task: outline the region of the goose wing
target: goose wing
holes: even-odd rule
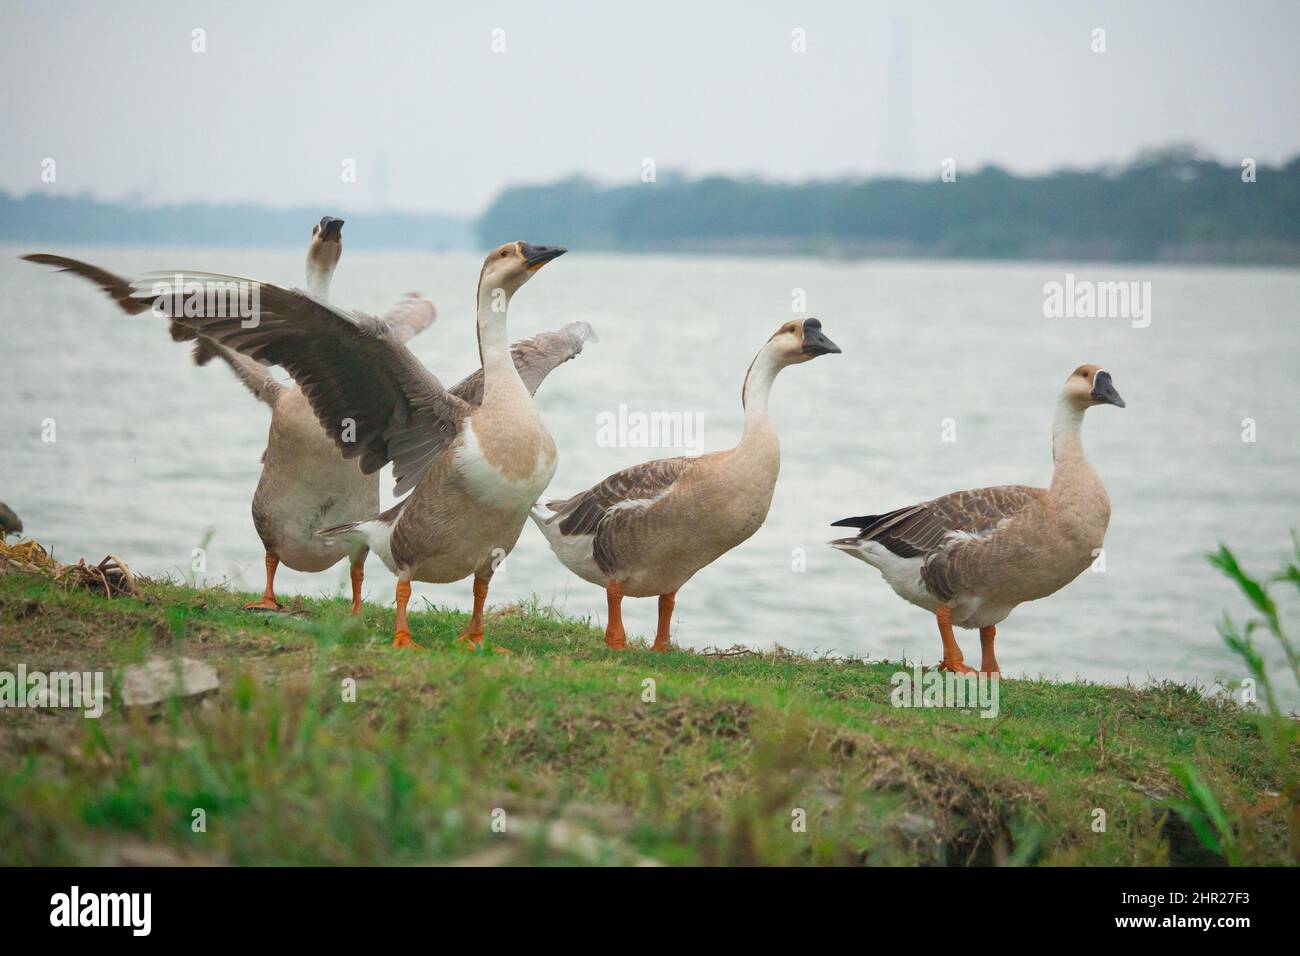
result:
[[[558,330],[546,332],[514,344],[511,351],[515,366],[531,394],[535,394],[547,375],[558,366],[580,354],[587,340],[598,341],[590,324],[580,321],[570,323]],[[452,387],[450,392],[473,405],[481,404],[483,388],[483,370],[480,368]]]
[[[57,255],[39,253],[22,256],[25,261],[51,266],[59,271],[77,275],[99,286],[101,290],[121,308],[129,314],[138,314],[150,310],[150,303],[133,298],[134,289],[130,281],[92,264]]]
[[[981,550],[1005,524],[1047,495],[1045,489],[1013,485],[961,491],[883,514],[842,519],[832,525],[859,528],[859,540],[876,541],[898,557],[923,559],[923,579],[940,600],[948,600],[962,591],[963,570],[972,557],[971,548]]]
[[[557,523],[562,537],[592,537],[592,557],[603,572],[611,574],[629,564],[628,550],[639,526],[645,521],[654,505],[670,493],[678,481],[701,461],[703,457],[679,457],[645,462],[615,473],[593,487],[566,500],[548,502],[547,506],[554,514],[546,519],[548,524]]]
[[[453,442],[471,406],[447,392],[401,341],[402,334],[385,319],[339,309],[298,290],[226,275],[193,272],[178,276],[158,274],[134,281],[134,297],[157,302],[177,323],[257,361],[284,367],[300,386],[322,426],[346,458],[360,457],[361,470],[370,474],[392,461],[398,496],[414,487],[432,463]],[[185,315],[185,290],[195,283],[204,288],[222,287],[239,290],[240,301],[251,309],[222,309],[251,315]]]
[[[131,281],[92,264],[54,254],[31,254],[21,257],[26,261],[51,266],[58,270],[79,276],[97,285],[116,304],[126,313],[134,315],[150,311],[152,302],[135,297],[136,290]],[[173,341],[186,341],[194,339],[196,334],[173,320],[169,330]]]
[[[398,342],[404,343],[417,334],[428,328],[436,318],[436,309],[431,301],[418,293],[408,293],[378,319],[386,326],[389,337]]]

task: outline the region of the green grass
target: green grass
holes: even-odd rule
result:
[[[152,654],[182,654],[212,663],[222,678],[218,694],[148,712],[113,705],[98,721],[68,711],[0,709],[0,864],[167,862],[257,864],[498,863],[845,864],[1152,864],[1218,861],[1174,807],[1186,796],[1180,768],[1191,767],[1236,826],[1233,862],[1287,863],[1286,809],[1276,799],[1286,767],[1261,736],[1261,716],[1173,683],[1136,689],[1025,680],[1003,681],[998,719],[947,709],[892,708],[890,677],[901,665],[773,653],[724,655],[606,651],[599,631],[536,606],[504,608],[488,621],[488,639],[512,653],[468,653],[451,647],[466,617],[432,608],[411,615],[418,650],[391,650],[392,610],[370,605],[353,621],[343,600],[289,599],[292,614],[264,617],[239,610],[247,595],[144,581],[141,600],[64,589],[44,577],[0,574],[0,670],[105,669],[112,688],[123,666]],[[206,833],[191,829],[195,809],[206,814]],[[356,702],[343,700],[346,679],[356,680]],[[792,828],[796,808],[805,812],[806,829]],[[643,701],[647,679],[655,682],[655,702]],[[1105,832],[1094,832],[1097,808],[1105,812]]]

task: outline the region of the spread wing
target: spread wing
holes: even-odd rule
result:
[[[54,267],[59,271],[77,275],[97,285],[112,301],[129,314],[140,314],[150,310],[151,303],[134,297],[135,289],[130,281],[92,264],[52,254],[31,254],[21,257],[27,261]],[[194,332],[173,321],[169,330],[174,341],[188,341],[196,337]]]
[[[514,364],[530,393],[535,394],[547,375],[558,366],[580,354],[587,340],[598,341],[591,326],[585,322],[579,321],[570,323],[558,330],[541,334],[514,344],[511,350]],[[474,405],[482,404],[483,372],[481,367],[450,389],[451,393]]]
[[[22,257],[25,261],[52,266],[60,272],[65,272],[80,276],[99,286],[101,290],[121,308],[129,314],[139,314],[149,310],[151,304],[132,298],[134,290],[130,281],[91,264],[52,254],[29,254]]]
[[[404,343],[417,334],[428,328],[436,318],[436,310],[432,302],[418,293],[407,293],[378,320],[386,326],[389,336],[398,342]]]
[[[962,591],[961,568],[968,563],[957,553],[988,541],[1004,523],[1014,518],[1046,494],[1045,489],[1014,485],[961,491],[884,514],[842,519],[832,526],[859,527],[859,539],[876,541],[901,558],[922,558],[924,563],[922,574],[929,588],[943,601]]]
[[[359,313],[342,311],[303,292],[233,276],[191,272],[179,276],[157,274],[134,281],[134,298],[147,300],[177,323],[262,363],[280,365],[295,379],[323,427],[346,458],[359,457],[362,470],[370,474],[392,461],[398,496],[414,487],[437,455],[450,446],[471,406],[445,391],[439,381],[408,350],[388,320]],[[206,308],[193,303],[193,289],[207,290]],[[225,290],[225,307],[212,308],[214,289]]]

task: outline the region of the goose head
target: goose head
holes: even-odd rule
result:
[[[307,279],[310,292],[324,296],[328,295],[329,285],[341,255],[341,230],[345,220],[329,216],[323,216],[318,224],[313,226],[307,257]]]
[[[840,353],[841,349],[824,334],[820,321],[814,317],[801,320],[793,320],[782,325],[766,344],[763,351],[769,353],[779,367],[802,363],[822,355]]]
[[[499,289],[508,297],[513,295],[525,282],[548,262],[564,254],[567,250],[563,247],[534,245],[523,241],[515,241],[503,245],[489,253],[484,262],[480,277],[480,297],[485,291],[489,293]]]
[[[1114,387],[1110,374],[1098,365],[1086,364],[1077,368],[1069,377],[1062,392],[1062,398],[1081,411],[1095,405],[1108,404],[1123,408],[1126,404]]]
[[[752,361],[742,386],[742,405],[749,408],[749,397],[751,381],[761,390],[768,388],[778,372],[785,367],[806,362],[821,355],[838,353],[842,350],[824,334],[820,321],[815,318],[785,322],[768,340]]]

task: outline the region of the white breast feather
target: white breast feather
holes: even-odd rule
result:
[[[555,456],[539,456],[531,475],[523,479],[513,479],[503,474],[487,460],[475,434],[472,421],[462,432],[462,440],[455,454],[456,467],[474,497],[502,509],[529,508],[549,483],[556,468]]]

